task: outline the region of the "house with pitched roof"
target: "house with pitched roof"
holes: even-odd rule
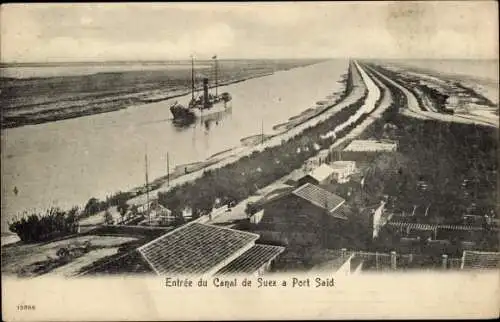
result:
[[[300,186],[309,183],[316,185],[328,184],[332,182],[334,174],[334,170],[330,166],[326,164],[322,164],[317,167],[304,176],[297,181]]]
[[[269,270],[274,259],[284,251],[284,247],[258,244],[254,243],[260,236],[254,233],[241,231],[228,228],[195,222],[191,222],[163,235],[140,247],[137,250],[141,257],[156,274],[174,276],[201,276],[208,277],[216,275],[241,274],[250,275],[260,275]]]
[[[477,269],[481,270],[485,270],[500,269],[500,252],[471,251],[465,249],[462,256],[461,269],[468,270]]]
[[[355,172],[356,168],[356,166],[355,161],[336,161],[329,164],[329,165],[333,170],[333,178],[336,182],[341,183],[345,183],[349,181],[349,177]]]
[[[321,245],[327,247],[335,244],[350,216],[350,210],[344,206],[345,200],[322,187],[309,183],[305,183],[288,194],[284,195],[269,202],[263,205],[264,211],[260,220],[257,224],[252,227],[253,231],[261,235],[262,240],[285,245],[308,246],[316,246]]]

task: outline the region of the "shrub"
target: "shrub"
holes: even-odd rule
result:
[[[29,214],[25,213],[23,217],[9,224],[9,230],[17,234],[22,241],[27,242],[34,242],[45,241],[71,234],[76,233],[78,229],[78,223],[76,214],[79,208],[75,207],[68,211],[64,211],[58,208],[51,208],[47,210],[45,214],[37,213],[33,213]]]

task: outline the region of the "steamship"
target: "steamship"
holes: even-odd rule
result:
[[[214,61],[215,69],[215,94],[209,93],[209,81],[207,77],[203,77],[203,93],[196,98],[195,94],[194,59],[191,60],[191,99],[187,106],[182,105],[176,101],[170,106],[170,110],[175,120],[189,120],[228,110],[232,107],[232,98],[230,94],[226,92],[218,94],[218,81],[217,83],[218,66],[216,56],[212,57]]]

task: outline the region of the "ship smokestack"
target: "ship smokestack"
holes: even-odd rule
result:
[[[206,109],[209,105],[209,101],[208,86],[208,78],[203,78],[203,100],[204,106]]]

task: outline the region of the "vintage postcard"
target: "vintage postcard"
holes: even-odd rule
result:
[[[492,1],[123,3],[5,4],[0,8],[1,228],[2,318],[6,321],[221,320],[233,319],[494,318],[500,315],[500,277],[498,161],[499,97],[498,2]]]

